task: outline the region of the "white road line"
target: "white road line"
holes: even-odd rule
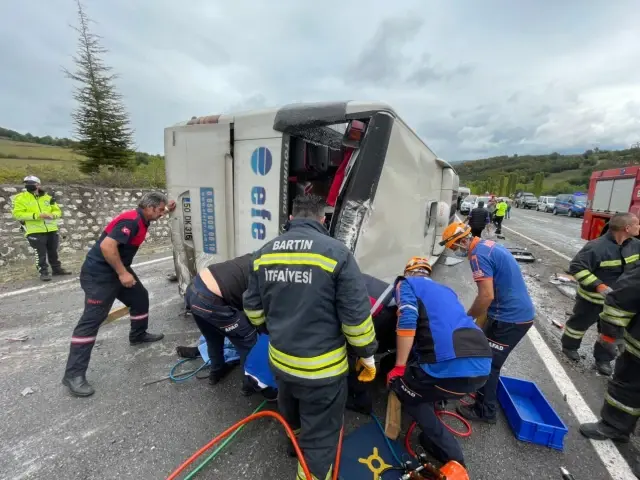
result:
[[[560,392],[565,394],[567,403],[579,422],[584,423],[596,422],[598,419],[581,395],[562,366],[535,327],[528,331],[528,336],[546,367]],[[637,478],[633,473],[629,465],[612,441],[608,440],[604,441],[591,440],[592,445],[608,472],[614,480],[633,480]]]
[[[35,286],[8,292],[0,294],[0,299],[14,296],[22,294],[36,291],[47,288],[53,288],[57,287],[61,285],[68,284],[79,280],[79,276],[71,279]],[[139,263],[137,264],[133,264],[132,267],[136,267],[149,265],[162,262],[173,259],[173,255],[161,258]]]
[[[502,228],[516,234],[537,245],[551,252],[568,261],[570,261],[573,259],[571,257],[567,256],[548,246],[523,234],[503,225]]]
[[[579,423],[587,423],[599,421],[579,392],[562,366],[534,325],[528,332],[529,338],[560,392],[566,394],[566,401]],[[593,447],[600,458],[604,466],[614,480],[633,480],[637,478],[633,473],[631,468],[612,441],[600,441],[590,440]],[[521,236],[526,239],[570,261],[570,258],[546,246],[507,227],[502,227]]]

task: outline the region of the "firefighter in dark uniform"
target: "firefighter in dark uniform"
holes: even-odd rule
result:
[[[224,360],[224,338],[228,337],[240,356],[240,363],[244,369],[245,358],[258,339],[256,328],[250,323],[243,311],[242,296],[248,284],[248,279],[252,261],[251,253],[224,262],[212,264],[201,270],[195,277],[187,289],[185,297],[186,306],[190,309],[196,323],[206,340],[211,365],[209,381],[212,385],[217,384],[232,369]],[[252,394],[252,390],[246,383],[242,388],[245,394]]]
[[[270,336],[269,361],[277,380],[279,410],[294,430],[305,459],[314,479],[331,479],[346,402],[348,365],[346,341],[358,355],[359,380],[367,382],[374,380],[376,371],[373,355],[377,346],[366,287],[361,273],[352,254],[343,243],[330,237],[324,226],[324,202],[319,196],[297,196],[293,203],[293,214],[287,231],[255,252],[249,286],[243,297],[245,312],[252,323],[258,327],[266,326]],[[299,462],[296,479],[306,480]]]
[[[573,361],[580,361],[578,350],[583,337],[588,329],[599,320],[606,294],[610,292],[616,281],[624,271],[635,266],[640,257],[640,240],[632,237],[638,236],[638,217],[629,213],[615,214],[610,220],[608,233],[584,245],[570,263],[569,272],[578,282],[577,295],[572,315],[566,323],[561,341],[564,354]],[[611,361],[615,358],[616,352],[614,346],[604,341],[600,335],[594,345],[594,355],[597,369],[601,374],[608,375],[612,373]],[[600,326],[598,322],[598,332],[600,333]]]
[[[175,209],[175,202],[167,203],[166,195],[152,191],[143,196],[137,209],[121,213],[108,224],[97,241],[88,253],[80,272],[80,284],[85,294],[84,312],[72,335],[69,355],[64,376],[62,382],[73,395],[81,397],[91,396],[94,392],[93,387],[87,382],[86,373],[99,328],[107,316],[116,298],[129,308],[131,327],[129,338],[131,345],[160,341],[165,335],[147,332],[148,323],[149,297],[147,291],[131,268],[131,264],[138,249],[145,239],[150,222],[160,219],[166,212]]]
[[[583,435],[594,440],[604,440],[609,439],[624,443],[629,442],[630,435],[634,432],[640,413],[640,343],[640,268],[634,268],[620,277],[613,291],[607,294],[600,318],[600,334],[610,343],[623,338],[625,347],[622,353],[616,360],[613,376],[609,381],[601,413],[601,419],[595,423],[581,424],[580,431]],[[635,475],[640,479],[640,466],[637,461],[633,467]]]

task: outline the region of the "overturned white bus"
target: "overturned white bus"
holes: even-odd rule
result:
[[[195,272],[207,265],[253,251],[284,231],[294,196],[311,192],[325,196],[328,204],[327,226],[331,235],[347,244],[354,253],[362,271],[382,279],[390,280],[401,271],[408,258],[415,255],[427,255],[435,262],[443,250],[437,241],[454,214],[458,192],[458,176],[450,165],[436,156],[387,104],[351,101],[289,105],[275,109],[199,117],[165,129],[165,152],[168,192],[178,205],[171,219],[175,265],[182,294]]]

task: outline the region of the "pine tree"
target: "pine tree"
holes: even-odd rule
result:
[[[89,31],[90,20],[80,1],[77,0],[79,26],[74,28],[79,36],[77,53],[73,58],[77,68],[74,72],[64,69],[66,76],[78,83],[73,94],[78,106],[72,115],[77,143],[73,150],[87,158],[81,163],[80,170],[86,173],[95,173],[102,167],[134,169],[133,154],[133,131],[130,127],[128,114],[123,104],[121,95],[117,93],[114,83],[117,75],[110,73],[112,69],[103,62],[101,56],[107,52],[100,44],[101,37]]]
[[[512,195],[516,191],[518,180],[518,175],[514,172],[513,172],[509,174],[508,190],[507,195]]]
[[[538,196],[542,193],[544,178],[544,174],[541,172],[537,172],[534,178],[533,189],[533,193],[537,196]]]
[[[508,194],[508,186],[509,178],[508,176],[504,176],[501,178],[499,195],[502,196],[507,196]]]

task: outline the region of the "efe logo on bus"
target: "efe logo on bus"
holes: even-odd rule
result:
[[[251,189],[251,200],[252,206],[257,207],[251,209],[251,218],[272,221],[271,211],[260,207],[266,205],[266,189],[262,186],[253,186]],[[272,165],[272,155],[269,149],[265,147],[259,147],[253,151],[251,158],[251,168],[256,175],[264,177],[270,172]],[[263,240],[267,237],[266,225],[261,221],[254,221],[251,226],[252,238],[259,240]]]

